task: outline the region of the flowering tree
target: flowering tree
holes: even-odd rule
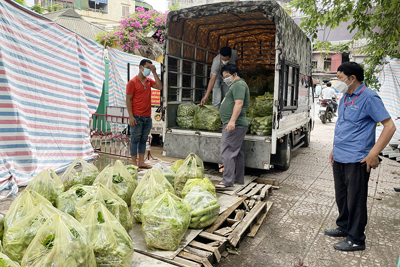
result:
[[[109,33],[105,32],[101,33],[96,36],[96,41],[104,45],[105,42],[109,47],[113,40],[118,40],[118,44],[120,44],[124,52],[133,53],[138,49],[142,56],[148,57],[149,49],[155,58],[162,54],[163,34],[164,36],[165,30],[166,20],[168,12],[163,13],[153,10],[146,11],[141,7],[137,7],[135,12],[127,17],[120,21],[120,26],[113,32]],[[150,33],[151,37],[148,37]]]

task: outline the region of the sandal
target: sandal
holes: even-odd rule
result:
[[[228,186],[224,185],[221,181],[219,184],[215,185],[216,190],[222,191],[226,190],[227,191],[233,190],[233,186]]]

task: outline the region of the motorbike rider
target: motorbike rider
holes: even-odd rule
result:
[[[328,86],[321,91],[321,95],[322,99],[327,99],[332,100],[332,104],[334,109],[334,114],[333,114],[336,118],[336,114],[338,105],[336,100],[337,98],[335,90],[332,88],[331,87],[331,82],[328,82],[327,85]]]

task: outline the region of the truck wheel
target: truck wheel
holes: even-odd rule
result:
[[[281,158],[283,163],[284,161],[284,164],[280,166],[276,166],[277,168],[277,169],[285,171],[289,169],[291,160],[291,142],[289,137],[287,137],[286,148],[286,149],[282,151],[282,155]]]
[[[302,146],[303,147],[309,147],[310,143],[310,132],[311,131],[307,130],[305,132],[304,130],[304,135],[303,139],[304,143]]]

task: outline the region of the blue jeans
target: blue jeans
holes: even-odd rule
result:
[[[138,152],[140,154],[145,154],[146,148],[146,143],[152,127],[152,118],[150,117],[145,117],[134,115],[134,117],[136,120],[136,126],[134,127],[130,126],[131,139],[130,140],[130,152],[131,156],[137,156]]]

